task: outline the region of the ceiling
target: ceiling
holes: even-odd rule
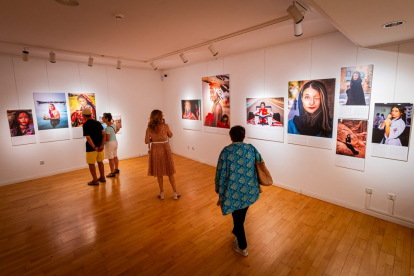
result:
[[[345,1],[331,0],[307,0],[307,3],[310,5],[328,20],[334,26],[358,46],[365,47],[376,47],[397,42],[410,41],[414,40],[414,0],[349,0]],[[381,27],[386,23],[400,20],[405,21],[404,25],[388,29]]]
[[[151,68],[148,64],[138,61],[150,61],[157,57],[230,34],[259,24],[287,16],[286,8],[293,3],[289,0],[211,0],[207,1],[195,0],[154,0],[148,1],[126,0],[80,0],[80,7],[69,7],[61,5],[52,0],[15,0],[3,1],[0,13],[0,53],[20,55],[24,45],[32,45],[29,50],[31,57],[47,58],[49,50],[55,50],[58,60],[65,60],[87,62],[88,55],[92,55],[98,64],[115,64],[118,57],[124,66]],[[407,24],[397,28],[405,28],[397,34],[383,39],[381,31],[372,35],[379,22],[386,23],[388,16],[384,20],[378,19],[372,20],[377,15],[382,15],[384,11],[396,2],[400,2],[412,9],[413,0],[404,0],[383,1],[377,0],[357,1],[307,0],[300,3],[311,6],[303,22],[303,36],[298,38],[293,35],[293,21],[289,20],[214,43],[221,57],[331,33],[340,30],[358,45],[368,45],[413,38],[414,30],[408,34],[407,29],[413,27],[407,18]],[[213,59],[206,45],[184,52],[190,64]],[[154,61],[160,70],[184,65],[176,54]],[[374,13],[368,11],[366,2],[384,2],[380,9],[374,9]],[[116,12],[124,15],[124,20],[117,20],[113,17]],[[353,8],[351,4],[355,2],[363,11]],[[406,16],[414,16],[413,11]],[[109,56],[114,58],[101,57]]]

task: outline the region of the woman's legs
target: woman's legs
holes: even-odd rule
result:
[[[115,170],[118,170],[119,168],[119,160],[117,156],[115,156],[114,160]]]
[[[163,176],[158,176],[157,178],[160,190],[160,193],[164,192],[163,191]]]
[[[233,220],[234,226],[232,233],[237,237],[238,245],[241,250],[243,250],[247,248],[247,243],[245,235],[244,227],[244,223],[248,207],[244,208],[246,209],[237,210],[232,213]]]
[[[111,173],[114,173],[115,171],[115,163],[114,158],[112,159],[108,159]]]
[[[175,179],[174,175],[170,175],[172,176],[169,176],[169,180],[171,184],[172,188],[174,192],[177,192],[176,188]]]

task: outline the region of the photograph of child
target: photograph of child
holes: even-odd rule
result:
[[[200,111],[201,104],[201,100],[182,100],[181,103],[182,108],[181,111],[182,115],[182,119],[189,120],[201,120]]]

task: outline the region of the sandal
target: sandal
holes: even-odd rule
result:
[[[105,183],[106,181],[106,179],[104,178],[98,178],[98,181],[101,182]]]
[[[93,181],[88,182],[87,185],[94,186],[95,186],[99,185],[99,181],[96,181],[96,182],[92,180]]]
[[[115,177],[116,176],[115,173],[111,173],[107,175],[106,176],[106,177],[111,178]]]
[[[119,168],[118,170],[117,168],[115,171],[115,174],[119,174],[120,172]]]

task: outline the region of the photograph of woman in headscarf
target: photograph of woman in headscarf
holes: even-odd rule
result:
[[[73,94],[69,93],[68,97],[69,99],[69,103],[71,114],[71,119],[72,127],[80,127],[84,124],[84,120],[82,116],[82,110],[86,109],[87,108],[91,110],[92,114],[91,118],[96,120],[96,114],[95,97],[94,93],[86,94]]]
[[[38,129],[39,131],[57,129],[68,128],[68,117],[66,101],[66,97],[65,93],[38,93],[33,93],[34,97],[35,108],[35,112],[37,120]]]
[[[340,105],[365,106],[369,106],[371,92],[373,71],[373,65],[365,65],[361,66],[345,67],[341,69],[341,75],[340,94],[339,101]]]
[[[297,95],[289,94],[289,96],[297,99],[298,110],[294,109],[293,104],[289,104],[288,133],[291,134],[305,135],[319,137],[327,137],[332,138],[332,121],[334,104],[333,106],[335,83],[335,79],[327,79],[323,80],[298,81],[300,89]],[[294,102],[292,99],[290,103]]]
[[[32,110],[8,110],[7,112],[11,137],[29,135],[34,135],[35,131],[32,116]]]

